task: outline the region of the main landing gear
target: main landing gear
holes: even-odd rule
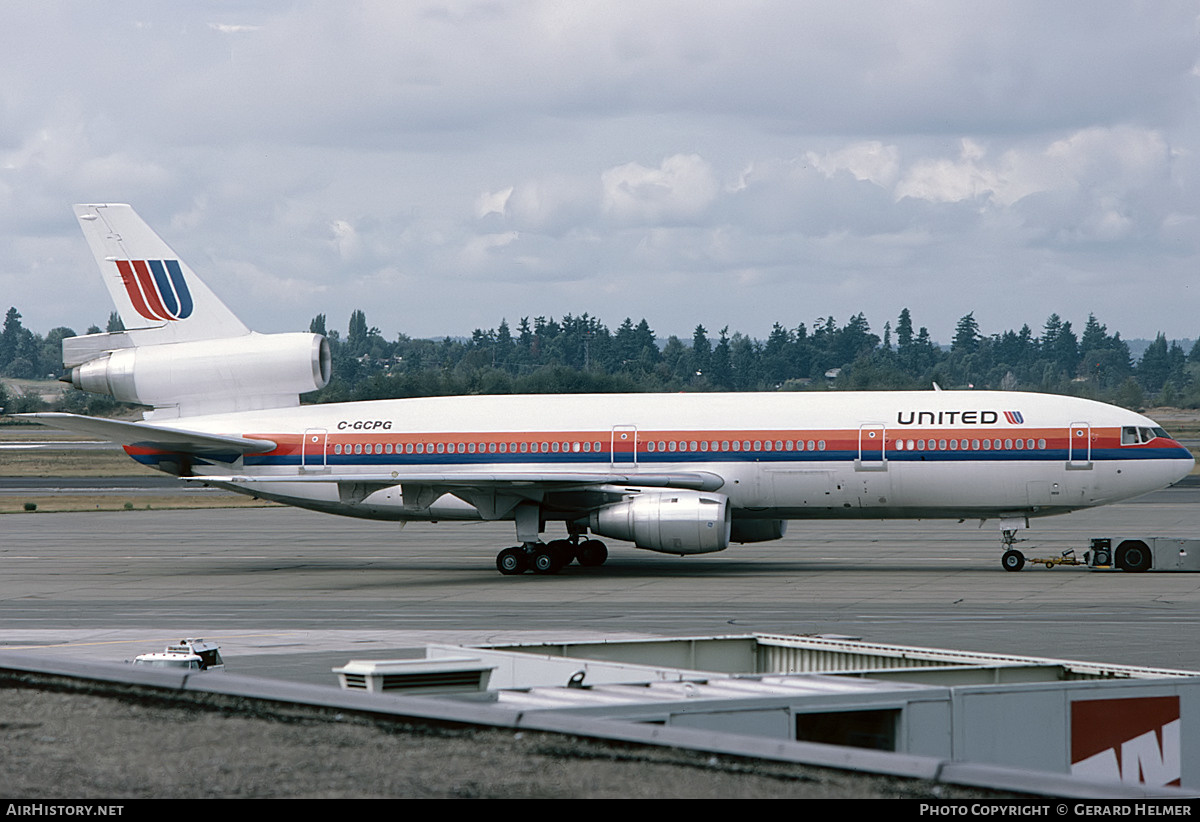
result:
[[[605,544],[598,540],[590,539],[581,541],[565,539],[548,542],[533,542],[505,549],[498,554],[496,560],[497,568],[502,575],[519,575],[530,569],[537,574],[555,574],[574,561],[585,567],[595,567],[605,564],[608,554]]]

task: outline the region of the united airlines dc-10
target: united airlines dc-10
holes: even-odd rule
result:
[[[330,377],[330,348],[323,336],[306,333],[260,334],[250,331],[126,204],[78,205],[74,209],[126,330],[63,339],[63,362],[75,387],[151,407],[137,423],[68,414],[29,414],[43,423],[120,442],[133,459],[169,474],[316,511],[389,521],[512,520],[518,545],[500,550],[495,561],[501,574],[555,573],[571,562],[597,567],[608,558],[602,536],[666,554],[686,555],[720,551],[732,544],[780,539],[791,519],[948,518],[998,521],[1005,569],[1018,571],[1025,561],[1014,543],[1031,519],[1123,500],[1168,486],[1190,473],[1194,458],[1151,418],[1087,399],[1006,391],[708,393],[439,397],[301,406],[298,395],[324,387]],[[541,540],[549,522],[565,524],[565,538]],[[1138,564],[1117,554],[1117,565]]]

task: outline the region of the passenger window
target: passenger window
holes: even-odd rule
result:
[[[824,440],[820,440],[817,444],[818,451],[824,451],[826,447],[826,444]]]
[[[807,441],[807,447],[806,445],[808,451],[814,450],[815,446],[815,441],[811,440]]]

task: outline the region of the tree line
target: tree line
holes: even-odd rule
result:
[[[401,333],[389,340],[358,310],[352,311],[346,334],[328,327],[324,313],[312,319],[309,330],[329,338],[335,373],[328,387],[303,397],[308,403],[461,394],[695,391],[927,389],[931,387],[1027,390],[1085,396],[1135,409],[1151,405],[1200,407],[1200,340],[1187,351],[1160,333],[1135,362],[1127,343],[1092,316],[1078,335],[1068,321],[1053,313],[1036,333],[1027,325],[1000,333],[984,334],[971,312],[959,320],[949,346],[936,345],[926,327],[916,327],[907,307],[877,335],[861,312],[841,324],[831,316],[790,327],[775,323],[765,341],[723,328],[715,333],[698,324],[689,340],[672,335],[661,341],[646,320],[625,319],[614,331],[591,315],[521,318],[514,329],[503,319],[495,329],[476,329],[469,338],[415,339]],[[35,379],[53,377],[61,371],[60,340],[76,334],[71,328],[54,328],[43,337],[23,327],[18,309],[10,307],[0,334],[0,376]],[[118,405],[109,399],[70,390],[56,407],[81,413],[110,414]],[[38,397],[5,396],[0,386],[0,403],[11,413],[47,408]],[[106,330],[121,330],[120,319],[113,313]]]

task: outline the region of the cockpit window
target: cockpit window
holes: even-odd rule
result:
[[[1170,436],[1162,427],[1142,427],[1126,426],[1121,428],[1121,445],[1133,445],[1150,442],[1156,438],[1169,438]]]
[[[1150,442],[1156,438],[1171,438],[1166,430],[1160,427],[1139,427],[1127,426],[1121,428],[1121,445],[1133,445]]]

